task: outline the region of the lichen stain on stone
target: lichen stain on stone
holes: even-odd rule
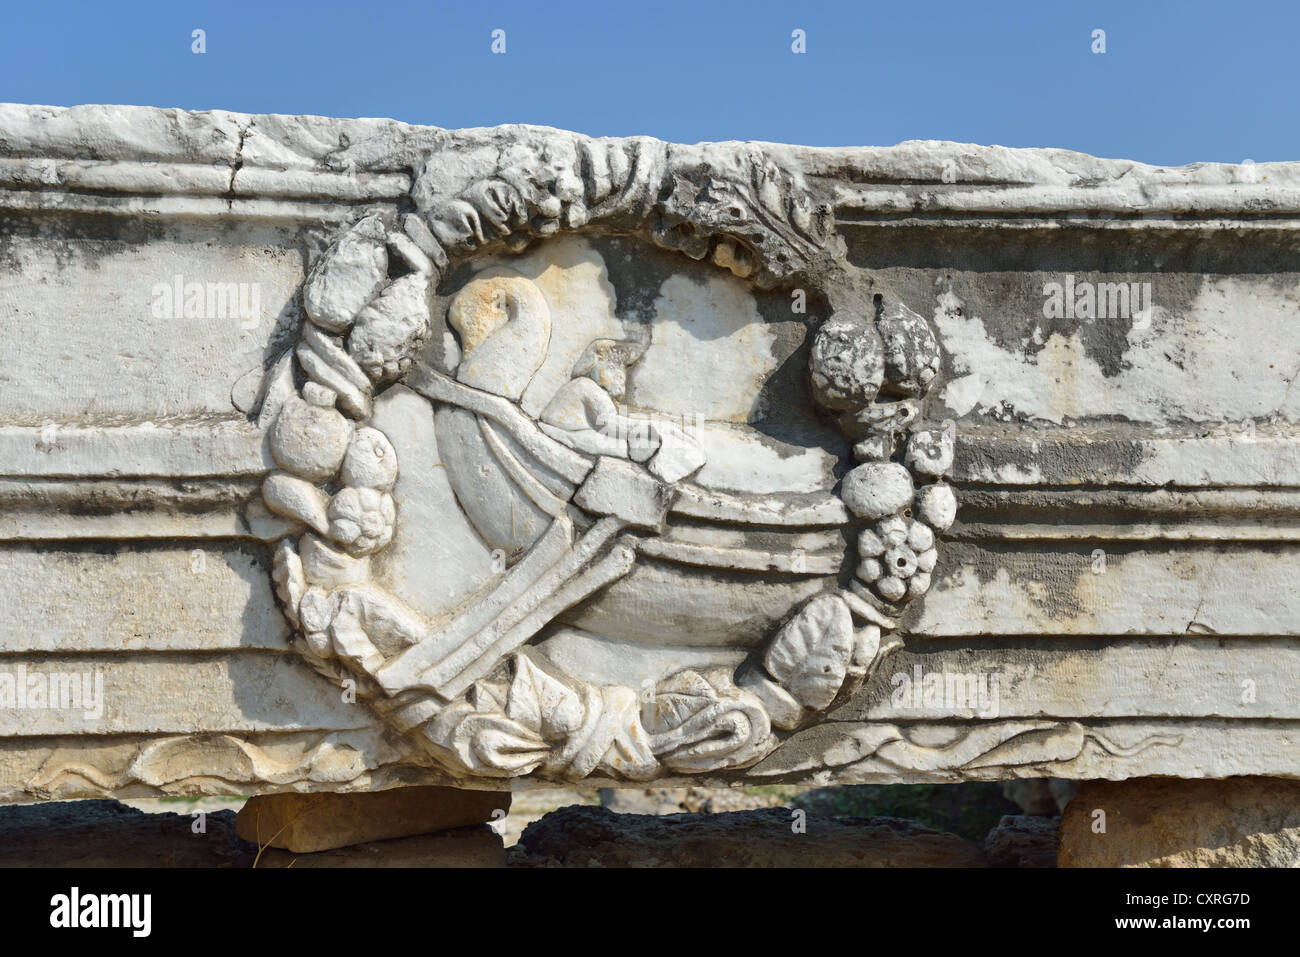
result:
[[[956,416],[980,415],[1002,420],[1043,421],[1059,425],[1102,419],[1158,424],[1269,416],[1300,417],[1300,392],[1288,391],[1290,369],[1262,368],[1257,343],[1271,340],[1279,350],[1300,351],[1300,333],[1282,328],[1269,317],[1286,308],[1293,295],[1246,279],[1214,277],[1169,277],[1154,289],[1152,314],[1148,322],[1125,319],[1090,320],[1092,325],[1108,323],[1124,333],[1120,367],[1093,354],[1082,330],[1049,333],[1039,348],[1007,348],[981,316],[973,315],[949,288],[937,294],[934,318],[951,368],[940,398]],[[1026,322],[1037,326],[1042,317],[1026,317]],[[1260,300],[1276,300],[1275,309]]]
[[[948,545],[936,571],[936,597],[948,590],[967,591],[972,576],[978,583],[975,593],[981,620],[996,620],[1007,612],[1000,605],[1004,596],[1012,592],[1028,601],[1034,608],[1024,610],[1028,616],[1059,623],[1084,617],[1093,604],[1082,581],[1082,576],[1093,575],[1092,547],[1080,547],[1076,550],[1054,552],[1040,551],[1028,552],[991,544],[975,545],[953,542]]]
[[[1069,437],[1033,434],[1017,437],[1019,441],[984,444],[970,440],[958,442],[955,451],[955,473],[973,481],[990,482],[1001,484],[1075,484],[1089,482],[1111,482],[1135,476],[1143,463],[1155,454],[1151,446],[1133,439],[1101,434],[1090,436],[1085,432],[1072,430]]]

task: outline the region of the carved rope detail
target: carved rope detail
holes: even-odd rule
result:
[[[455,162],[435,153],[419,168],[411,191],[418,213],[403,216],[397,229],[370,215],[341,232],[314,264],[301,293],[307,318],[293,353],[276,367],[262,412],[277,469],[263,481],[264,504],[294,526],[276,547],[274,573],[278,595],[295,630],[294,647],[313,667],[336,682],[354,681],[359,697],[456,775],[647,778],[669,771],[693,772],[752,766],[780,743],[773,727],[788,731],[805,725],[851,694],[897,643],[882,640],[902,603],[925,593],[936,553],[934,535],[952,523],[956,501],[942,478],[952,463],[952,434],[912,430],[939,366],[938,346],[925,320],[846,273],[829,208],[757,148],[680,147],[648,140],[605,141],[558,134]],[[370,558],[391,543],[398,518],[392,493],[399,469],[393,445],[369,421],[376,392],[412,373],[411,386],[434,400],[475,402],[507,422],[513,413],[494,397],[412,365],[429,335],[431,295],[453,264],[484,250],[514,250],[564,230],[594,228],[639,235],[698,260],[707,259],[762,288],[803,283],[825,296],[833,315],[816,333],[809,370],[815,398],[837,417],[859,463],[842,481],[840,496],[857,521],[860,561],[853,581],[807,600],[740,669],[680,670],[647,689],[587,685],[538,664],[526,647],[528,632],[516,614],[433,627],[370,580]],[[592,594],[628,570],[648,537],[646,521],[605,502],[601,490],[610,483],[662,504],[677,494],[673,483],[626,466],[574,456],[575,505],[596,519],[590,528],[576,528],[562,511],[543,538],[506,573],[522,577],[534,551],[553,563],[515,599],[545,610],[558,593]],[[508,650],[483,668],[454,672],[410,664],[464,623],[466,648],[491,637]],[[304,383],[293,389],[294,363]]]

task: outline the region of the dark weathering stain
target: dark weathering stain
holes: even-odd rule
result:
[[[850,262],[877,275],[894,286],[914,308],[933,303],[938,290],[949,288],[961,302],[963,313],[980,317],[990,340],[1008,352],[1032,356],[1041,351],[1052,335],[1079,336],[1085,352],[1108,378],[1116,376],[1131,366],[1125,358],[1133,325],[1132,318],[1046,318],[1044,283],[1064,283],[1067,275],[1093,283],[1151,283],[1151,298],[1157,309],[1156,334],[1163,314],[1173,323],[1195,302],[1208,280],[1236,276],[1257,277],[1280,289],[1293,289],[1300,270],[1300,238],[1282,239],[1263,256],[1256,244],[1243,244],[1229,232],[1209,230],[1108,230],[1064,224],[1050,231],[973,227],[893,226],[888,231],[842,223]],[[1177,366],[1185,358],[1175,350],[1166,358]]]
[[[1009,467],[1028,472],[1038,471],[1046,485],[1083,481],[1115,482],[1118,477],[1131,476],[1151,453],[1136,439],[1099,435],[1086,444],[1078,441],[1076,436],[1043,434],[1034,436],[1034,441],[1000,441],[986,444],[973,441],[957,441],[955,451],[955,472],[959,475],[996,475],[999,469]]]
[[[1050,617],[1067,619],[1080,616],[1086,609],[1077,588],[1081,576],[1093,574],[1093,545],[1085,545],[1071,551],[1025,551],[1017,547],[993,543],[975,545],[958,542],[947,542],[941,558],[941,566],[971,568],[982,586],[990,585],[1005,570],[1011,581],[1031,601]],[[1042,585],[1040,589],[1026,587],[1032,583]]]

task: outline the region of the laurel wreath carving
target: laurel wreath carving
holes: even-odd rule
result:
[[[359,696],[456,774],[647,779],[668,771],[689,773],[751,766],[779,743],[772,727],[788,731],[814,721],[853,691],[897,642],[885,639],[904,603],[925,593],[935,561],[935,536],[953,521],[956,500],[943,478],[952,463],[952,431],[916,430],[923,400],[939,369],[939,347],[926,321],[845,270],[830,207],[757,147],[681,147],[650,140],[597,140],[555,133],[448,161],[435,151],[416,169],[411,195],[416,210],[389,222],[372,214],[340,231],[314,264],[302,288],[305,321],[295,348],[274,370],[262,414],[276,466],[262,484],[265,506],[293,525],[274,550],[276,592],[295,631],[294,647],[311,666],[335,682],[355,682]],[[651,689],[599,688],[559,680],[520,654],[451,702],[422,687],[386,688],[375,676],[385,661],[419,639],[422,624],[370,582],[369,561],[392,541],[399,517],[392,493],[399,466],[392,442],[369,422],[376,393],[408,374],[430,335],[432,295],[454,264],[484,251],[522,249],[537,240],[578,228],[637,235],[696,260],[707,260],[762,288],[805,283],[825,297],[833,313],[813,339],[810,374],[815,397],[852,443],[858,464],[843,478],[840,494],[858,530],[858,572],[844,588],[809,599],[739,673],[680,671]],[[304,384],[293,388],[295,366]]]

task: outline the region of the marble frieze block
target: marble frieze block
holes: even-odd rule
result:
[[[548,784],[945,782],[1033,777],[1300,775],[1300,233],[1300,166],[1284,163],[1159,168],[1065,152],[914,141],[883,149],[599,138],[532,126],[445,130],[393,122],[113,107],[0,106],[0,620],[0,800],[375,789],[411,782],[503,790]]]

